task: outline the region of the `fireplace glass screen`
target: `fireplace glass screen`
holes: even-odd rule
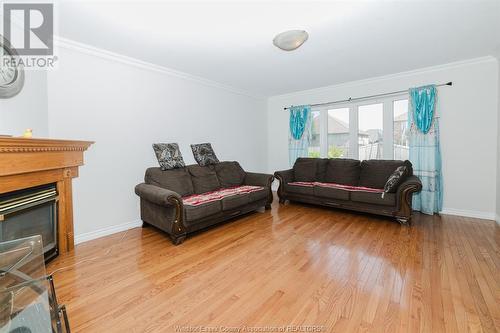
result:
[[[3,194],[0,198],[0,241],[7,241],[41,234],[44,254],[47,261],[57,255],[58,250],[57,243],[57,192],[54,185],[51,185]]]

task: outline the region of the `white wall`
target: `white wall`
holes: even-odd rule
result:
[[[434,83],[453,81],[453,87],[439,88],[437,107],[441,117],[441,144],[443,164],[444,190],[444,213],[472,216],[494,219],[496,202],[497,128],[497,115],[498,65],[493,56],[388,76],[272,97],[268,101],[268,171],[288,169],[287,133],[288,129],[288,113],[283,110],[284,106],[319,103],[406,89],[410,87]]]
[[[266,148],[266,101],[248,96],[197,80],[187,79],[161,72],[153,67],[139,66],[94,50],[87,52],[71,48],[61,47],[59,53],[59,68],[49,73],[49,129],[51,137],[92,140],[96,142],[86,153],[85,167],[80,168],[80,177],[74,181],[74,216],[76,240],[80,241],[135,225],[139,222],[139,199],[134,193],[134,186],[142,181],[146,167],[158,165],[151,144],[157,142],[178,142],[186,163],[194,163],[190,147],[191,143],[211,142],[220,160],[238,160],[245,169],[251,171],[265,171],[267,154]]]
[[[6,99],[0,99],[0,134],[6,135],[21,136],[27,128],[32,128],[34,137],[48,137],[48,125],[47,120],[48,116],[47,79],[47,70],[35,70],[25,69],[25,79],[23,88],[17,95]],[[14,33],[19,33],[23,31],[15,23],[12,27]],[[0,19],[0,24],[4,23]]]
[[[47,137],[48,133],[47,115],[47,72],[44,70],[25,70],[25,82],[23,88],[20,93],[13,97],[6,99],[0,99],[0,134],[18,136],[22,135],[26,128],[32,128],[34,137]]]

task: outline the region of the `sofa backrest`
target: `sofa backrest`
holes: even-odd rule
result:
[[[360,172],[360,160],[337,158],[329,159],[326,171],[325,178],[325,182],[335,183],[345,185],[350,185],[357,186],[359,182]]]
[[[356,185],[359,179],[360,163],[358,160],[334,158],[298,158],[293,166],[294,174],[294,180],[297,181],[308,182],[312,181],[327,182],[350,185]]]
[[[212,165],[205,166],[193,165],[188,165],[187,168],[191,177],[192,182],[195,194],[200,194],[217,190],[221,188],[221,186],[215,171],[215,167]]]
[[[180,168],[162,171],[159,167],[151,167],[146,170],[145,177],[145,183],[154,185],[177,192],[179,195],[184,196],[190,195],[194,193],[193,185],[191,180],[191,176],[186,168]]]
[[[234,161],[223,161],[215,165],[215,171],[221,187],[225,188],[237,186],[242,185],[244,182],[246,174],[245,172],[238,162]]]
[[[320,179],[323,179],[326,171],[326,165],[329,159],[315,158],[309,158],[299,157],[295,162],[293,167],[294,173],[294,181],[307,182],[320,181]]]
[[[392,160],[363,160],[361,163],[361,168],[359,182],[359,186],[369,187],[374,188],[384,188],[384,186],[391,174],[400,166],[406,165],[409,171],[407,176],[411,176],[413,174],[412,165],[410,161]]]
[[[411,162],[407,161],[393,160],[367,160],[361,161],[353,159],[333,158],[298,158],[293,166],[294,174],[294,181],[300,181],[305,182],[316,181],[334,183],[346,185],[361,186],[375,188],[383,188],[389,177],[399,166],[406,165],[409,171],[408,176],[413,174]]]
[[[147,168],[145,176],[145,183],[155,185],[176,192],[182,196],[205,193],[223,188],[238,186],[243,184],[246,174],[237,161],[224,161],[217,164],[207,166],[189,165],[184,168],[178,168],[164,171],[157,167]]]

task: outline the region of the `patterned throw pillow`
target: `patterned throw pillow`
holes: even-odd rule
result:
[[[203,143],[199,144],[192,144],[191,147],[194,157],[197,162],[199,166],[205,166],[219,163],[219,161],[214,152],[212,147],[210,143]]]
[[[185,167],[185,164],[177,143],[158,143],[153,145],[153,147],[161,169],[164,170],[168,170],[172,169]]]
[[[395,192],[400,184],[402,183],[408,174],[408,167],[406,166],[400,166],[394,171],[388,179],[384,187],[384,192],[382,195],[383,198],[384,194],[384,193],[393,192]]]

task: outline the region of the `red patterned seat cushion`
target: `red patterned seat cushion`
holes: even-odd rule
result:
[[[316,186],[332,188],[355,192],[363,192],[376,193],[380,193],[384,192],[384,189],[379,189],[366,187],[346,185],[338,184],[334,183],[314,182],[291,182],[287,185],[295,186],[312,187]]]
[[[191,206],[197,206],[211,202],[221,200],[226,197],[250,193],[259,191],[264,190],[264,187],[258,186],[243,185],[241,186],[231,187],[205,193],[192,195],[188,196],[182,198],[184,205]]]

